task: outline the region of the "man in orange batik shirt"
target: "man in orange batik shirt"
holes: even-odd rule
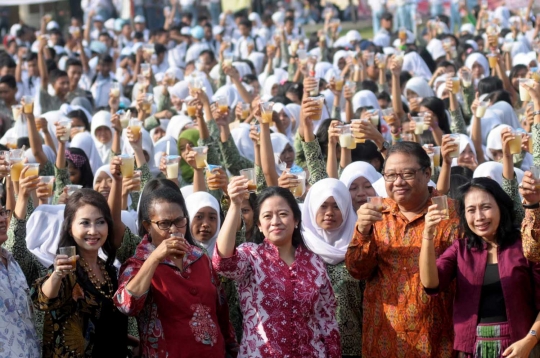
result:
[[[366,281],[363,311],[363,357],[432,357],[443,358],[453,356],[453,325],[452,321],[453,289],[441,292],[438,296],[429,297],[425,292],[419,277],[418,263],[424,228],[424,216],[432,202],[431,198],[439,195],[436,190],[428,187],[431,174],[430,159],[422,147],[415,142],[400,142],[389,148],[384,171],[384,180],[389,198],[384,199],[383,209],[366,202],[358,211],[357,229],[346,254],[346,266],[352,276]],[[448,199],[450,219],[441,222],[434,239],[437,256],[443,253],[459,235],[458,218],[453,201]]]

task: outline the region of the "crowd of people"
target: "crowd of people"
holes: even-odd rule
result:
[[[485,3],[472,7],[470,20],[454,34],[448,17],[437,12],[419,32],[394,27],[394,15],[382,11],[373,39],[363,39],[358,30],[343,32],[336,12],[326,10],[322,30],[306,35],[295,8],[266,9],[262,16],[254,12],[220,13],[218,25],[175,4],[164,12],[164,24],[149,31],[144,17],[109,19],[94,9],[62,28],[51,15],[44,16],[38,30],[24,24],[13,25],[0,54],[0,176],[3,182],[0,215],[0,357],[454,357],[513,358],[540,357],[540,114],[540,17],[533,17],[533,1],[517,15],[502,6],[491,10]]]

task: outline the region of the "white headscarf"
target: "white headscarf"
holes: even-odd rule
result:
[[[354,95],[352,99],[353,111],[355,111],[359,108],[364,107],[372,107],[376,109],[380,110],[380,106],[376,96],[374,93],[368,90],[363,90],[358,92]]]
[[[213,256],[213,253],[221,225],[220,211],[220,207],[218,202],[213,196],[206,192],[195,192],[187,197],[185,200],[189,217],[190,227],[192,224],[194,218],[201,208],[210,207],[216,211],[217,219],[217,226],[216,231],[212,237],[205,243],[199,242],[194,239],[195,243],[201,246],[206,249],[210,258]],[[193,232],[192,235],[194,237]]]
[[[500,125],[491,130],[487,138],[486,151],[486,155],[489,159],[494,160],[494,159],[491,154],[490,149],[497,150],[502,150],[502,144],[501,133],[503,129],[510,128],[511,130],[511,127],[507,125],[503,124]]]
[[[286,105],[283,110],[287,115],[291,121],[291,125],[290,127],[291,131],[291,135],[294,136],[300,123],[300,118],[301,106],[297,104],[293,103]]]
[[[490,162],[485,162],[479,165],[475,170],[473,174],[473,178],[485,177],[489,177],[494,180],[502,187],[503,168],[502,164],[497,162],[489,161]]]
[[[445,51],[441,40],[433,38],[428,44],[426,48],[426,49],[431,55],[433,60],[435,61],[440,58],[446,56],[446,51]]]
[[[188,117],[184,115],[177,115],[172,117],[166,131],[166,136],[169,136],[177,140],[180,134],[186,125],[193,123],[193,121]]]
[[[254,147],[252,142],[249,136],[250,130],[250,125],[242,123],[236,128],[231,131],[231,135],[241,156],[253,162],[255,161]]]
[[[337,51],[336,51],[333,57],[333,65],[335,70],[339,70],[338,64],[340,60],[340,59],[344,58],[348,56],[349,52],[344,50],[339,50]]]
[[[482,66],[482,67],[484,71],[484,76],[486,77],[490,77],[490,73],[489,64],[487,59],[483,54],[476,52],[471,54],[466,58],[465,65],[466,68],[472,69],[474,64],[477,63]]]
[[[51,148],[47,145],[43,144],[42,147],[44,153],[47,158],[47,159],[51,164],[55,165],[56,161],[56,154],[52,148]],[[25,159],[26,157],[28,163],[37,163],[37,161],[33,154],[32,149],[33,148],[30,148],[25,151]]]
[[[410,52],[404,56],[403,63],[403,70],[411,72],[414,76],[423,78],[427,81],[431,80],[432,74],[425,62],[420,55],[416,52]]]
[[[435,95],[434,91],[429,85],[427,81],[420,77],[415,77],[407,81],[404,91],[406,96],[406,90],[410,90],[417,94],[418,96],[423,98],[430,97],[434,97]]]
[[[91,134],[94,141],[95,146],[99,153],[102,163],[108,163],[112,146],[113,138],[115,131],[112,125],[111,116],[109,112],[103,110],[96,113],[92,119],[91,126]],[[109,142],[105,144],[101,143],[97,138],[95,133],[98,128],[103,126],[110,129],[112,134]]]
[[[159,140],[154,144],[154,156],[153,158],[155,167],[159,168],[161,161],[162,153],[166,153],[167,147],[167,143],[169,143],[169,155],[178,155],[177,140],[171,137],[166,135]]]
[[[318,62],[315,66],[315,78],[324,78],[324,77],[329,69],[334,68],[331,66],[333,65],[328,62]],[[344,51],[345,53],[347,52],[345,51]]]
[[[142,149],[147,152],[149,159],[148,166],[150,172],[156,177],[159,173],[159,166],[155,167],[154,154],[154,145],[148,131],[147,132],[143,127],[140,132],[142,136]],[[127,134],[125,131],[123,134],[124,142],[123,149],[123,153],[133,155],[134,151],[132,147],[127,138]]]
[[[172,88],[169,88],[170,95],[182,99],[186,98],[189,94],[189,90],[188,83],[187,81],[180,81],[175,84]]]
[[[357,216],[352,207],[351,197],[348,190],[344,184],[338,180],[333,178],[327,178],[315,183],[308,192],[302,208],[303,228],[302,233],[306,246],[312,251],[323,259],[328,264],[335,265],[344,261],[346,252],[354,232]],[[316,216],[320,207],[329,197],[333,197],[342,215],[343,221],[339,227],[331,231],[322,229],[317,225]]]
[[[376,171],[374,167],[369,163],[361,161],[357,161],[349,164],[342,172],[339,180],[349,189],[351,185],[354,181],[360,177],[364,177],[367,181],[368,180],[372,185],[383,176],[380,173]]]
[[[221,87],[215,92],[213,99],[215,100],[218,97],[225,97],[228,99],[228,103],[229,107],[230,108],[234,110],[239,100],[240,96],[236,88],[232,85],[225,85]]]
[[[390,46],[391,39],[389,35],[385,33],[380,32],[376,34],[373,39],[373,43],[378,46],[385,48]]]
[[[89,160],[92,171],[94,174],[103,164],[99,152],[96,147],[93,139],[90,133],[86,132],[80,132],[75,135],[72,139],[70,147],[75,147],[80,149],[85,152]]]
[[[471,138],[468,136],[464,134],[459,134],[460,138],[460,144],[459,151],[460,155],[466,148],[468,144],[470,148],[474,155],[475,159],[477,159],[477,153]],[[458,165],[457,160],[457,158],[453,158],[451,166],[456,166]]]
[[[278,173],[278,175],[281,175],[282,171],[280,170],[278,166],[280,159],[280,157],[285,148],[289,143],[290,146],[290,143],[288,139],[284,134],[280,133],[271,133],[271,139],[276,167],[276,169]]]
[[[71,112],[76,110],[80,110],[84,112],[86,116],[88,122],[92,123],[92,117],[90,113],[87,109],[82,106],[76,105],[72,105],[65,103],[60,107],[60,113],[61,111],[62,115],[66,116]]]
[[[488,108],[490,112],[494,113],[501,121],[501,123],[506,124],[516,129],[521,127],[517,116],[514,110],[511,105],[504,101],[500,101],[495,103]]]
[[[253,64],[257,75],[261,73],[263,69],[264,59],[265,55],[262,53],[253,51],[248,57],[248,58]]]

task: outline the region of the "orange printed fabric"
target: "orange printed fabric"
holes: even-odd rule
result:
[[[420,281],[418,265],[424,227],[424,217],[428,207],[433,204],[429,199],[421,214],[410,221],[400,212],[396,203],[390,199],[384,199],[383,221],[376,223],[370,235],[362,235],[356,230],[346,255],[346,267],[354,278],[366,280],[363,308],[363,357],[434,357],[441,358],[453,356],[453,327],[452,312],[454,287],[431,297],[426,294]],[[437,229],[434,239],[437,257],[441,255],[459,235],[458,220],[454,202],[449,198],[449,220],[443,220]],[[440,195],[433,189],[430,195],[435,196]]]
[[[526,212],[525,217],[522,223],[522,238],[523,252],[525,257],[529,260],[533,262],[540,262],[540,244],[539,240],[540,236],[540,209],[536,209],[534,210],[525,210]]]

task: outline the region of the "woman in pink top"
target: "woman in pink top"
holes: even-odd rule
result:
[[[248,195],[247,182],[243,177],[237,177],[232,179],[228,189],[231,205],[219,234],[213,258],[213,266],[219,274],[236,281],[238,289],[243,319],[243,336],[238,357],[271,357],[336,358],[341,357],[340,339],[336,315],[336,302],[330,281],[323,261],[305,247],[301,234],[301,212],[291,192],[283,188],[269,187],[259,194],[256,215],[257,225],[266,238],[262,244],[244,243],[235,249],[235,235],[241,216],[241,204],[244,197]]]

